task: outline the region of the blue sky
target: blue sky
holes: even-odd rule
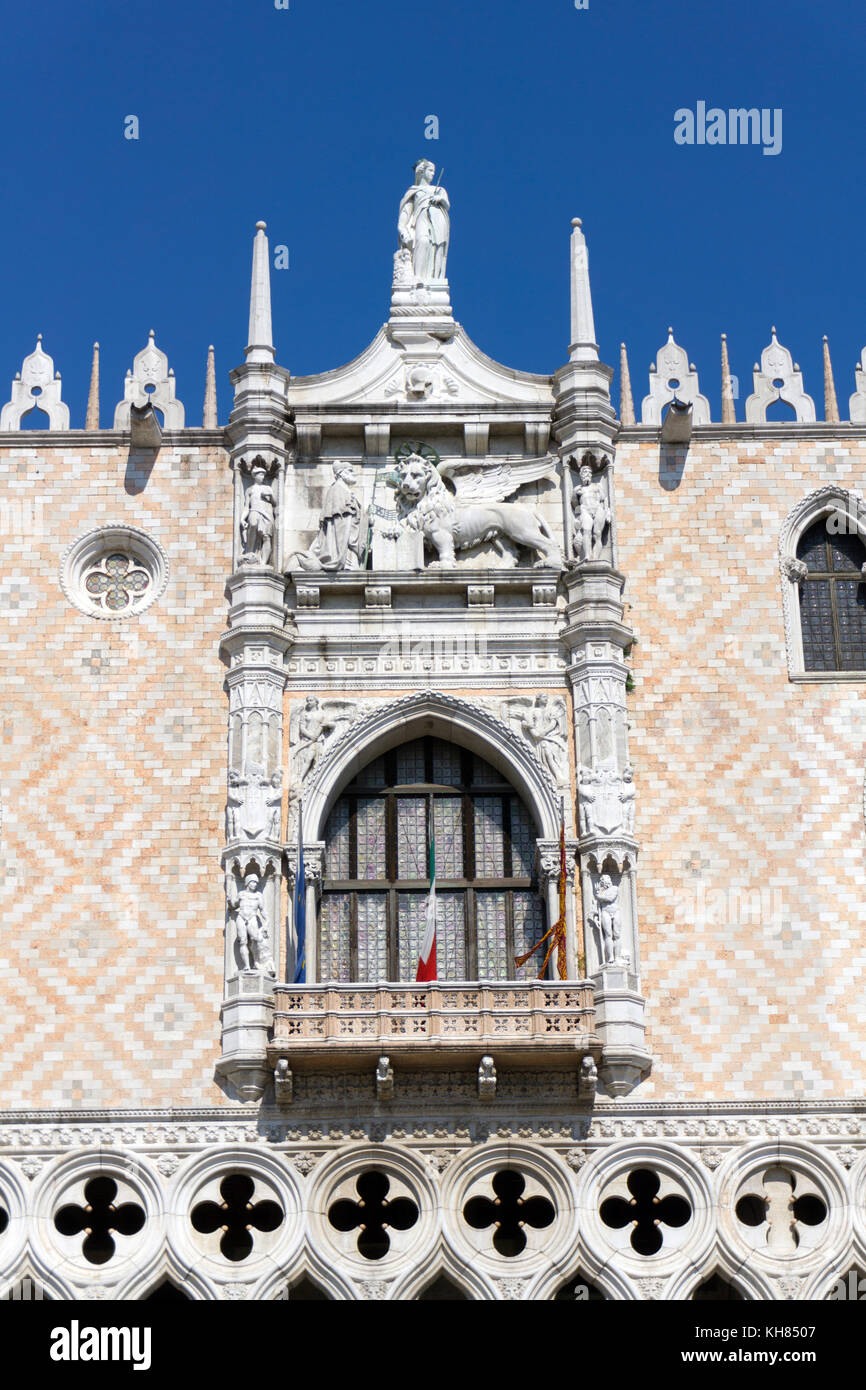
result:
[[[92,341],[102,347],[102,424],[110,424],[125,372],[152,327],[172,363],[190,424],[200,424],[207,344],[215,343],[221,423],[231,407],[227,370],[243,361],[253,224],[264,217],[272,243],[289,246],[291,269],[272,273],[277,359],[297,375],[332,368],[358,355],[387,316],[397,208],[419,154],[443,166],[453,214],[449,275],[455,316],[484,351],[514,367],[549,373],[565,360],[568,341],[568,236],[573,215],[585,220],[601,356],[616,366],[620,339],[628,341],[635,398],[645,394],[647,369],[670,324],[696,364],[718,419],[720,333],[726,330],[742,402],[772,322],[802,367],[821,416],[821,337],[829,334],[843,418],[866,333],[862,90],[866,37],[862,6],[850,0],[730,0],[727,4],[593,0],[580,12],[571,0],[447,0],[425,5],[387,0],[291,0],[287,11],[268,0],[152,0],[146,5],[44,1],[6,13],[0,67],[5,177],[0,328],[0,394],[40,332],[61,373],[74,427],[83,425]],[[677,146],[673,112],[701,101],[709,106],[783,109],[783,152],[772,158],[754,146]],[[139,117],[140,140],[124,140],[124,117]],[[439,116],[440,140],[424,140],[424,120]]]

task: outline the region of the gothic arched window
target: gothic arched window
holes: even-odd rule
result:
[[[866,549],[859,535],[841,526],[835,531],[831,524],[840,514],[834,513],[816,521],[800,536],[795,557],[805,566],[806,574],[800,581],[800,613],[804,667],[804,671],[866,671],[866,583],[860,570],[866,561]]]
[[[545,913],[535,882],[536,831],[530,814],[515,791],[488,762],[458,746],[428,736],[399,747],[368,764],[332,808],[325,832],[325,868],[319,927],[319,980],[324,981],[414,981],[424,929],[428,887],[428,838],[432,827],[436,848],[437,898],[437,975],[442,981],[534,978],[541,964],[538,955],[518,970],[513,962],[545,934]]]

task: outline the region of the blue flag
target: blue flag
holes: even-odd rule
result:
[[[306,983],[306,891],[304,857],[302,814],[302,804],[300,802],[298,816],[298,864],[295,884],[293,909],[296,940],[296,966],[294,980],[295,985]]]

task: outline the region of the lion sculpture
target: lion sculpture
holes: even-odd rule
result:
[[[551,460],[534,461],[528,466],[501,464],[485,466],[461,460],[438,465],[415,452],[399,462],[396,471],[396,497],[398,518],[405,526],[419,531],[437,553],[436,566],[454,566],[457,552],[490,542],[502,552],[497,542],[504,540],[537,553],[536,567],[562,568],[562,552],[543,517],[524,504],[499,500],[528,482],[550,471]],[[443,475],[455,478],[456,496],[446,485]]]

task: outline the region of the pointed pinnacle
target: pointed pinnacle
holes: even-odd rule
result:
[[[736,422],[736,413],[733,392],[733,383],[730,370],[726,333],[721,336],[721,398],[722,408],[721,419],[723,424],[732,424]]]
[[[206,372],[206,383],[203,412],[203,428],[210,429],[217,429],[217,403],[214,354],[214,348],[211,344],[208,349]]]
[[[620,346],[620,418],[623,426],[631,426],[635,424],[634,407],[626,345],[623,341]]]
[[[99,343],[94,341],[90,382],[86,412],[85,431],[98,430],[100,426],[99,419]]]
[[[832,366],[827,335],[823,335],[824,397],[825,421],[838,423],[840,418],[835,388]]]

